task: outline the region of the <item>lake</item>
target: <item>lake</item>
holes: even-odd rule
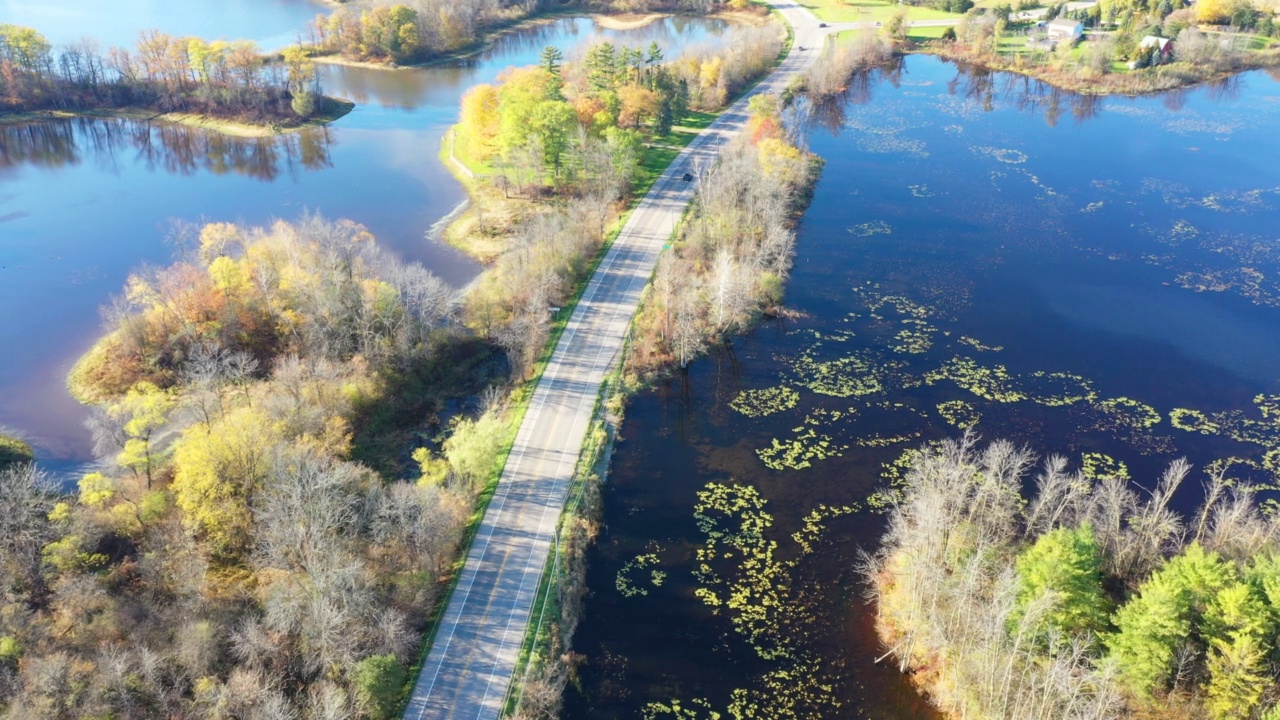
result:
[[[160,0],[127,0],[123,2],[105,2],[101,0],[55,0],[51,2],[34,2],[30,0],[0,0],[0,21],[35,28],[56,46],[67,45],[88,37],[103,47],[118,46],[132,47],[140,31],[156,29],[177,36],[193,36],[211,40],[230,40],[245,39],[255,41],[265,50],[278,50],[296,41],[318,13],[328,13],[330,9],[325,3],[309,0],[225,0],[216,4],[205,0],[177,3]]]
[[[690,46],[718,43],[727,27],[724,21],[669,17],[635,30],[606,30],[588,18],[562,18],[499,36],[488,50],[472,57],[423,68],[392,71],[329,65],[319,66],[326,93],[358,102],[356,110],[329,127],[262,140],[235,139],[185,127],[120,120],[72,120],[0,127],[0,312],[5,318],[0,335],[0,426],[30,439],[46,467],[70,472],[91,458],[90,438],[82,425],[86,412],[65,391],[65,373],[99,334],[98,308],[120,291],[129,272],[143,263],[167,264],[174,248],[166,242],[177,222],[232,221],[260,224],[310,211],[356,220],[368,226],[385,246],[424,265],[457,287],[465,284],[481,270],[470,258],[430,237],[433,227],[466,200],[464,191],[437,157],[445,131],[457,118],[460,96],[474,84],[493,81],[506,67],[534,64],[545,45],[559,45],[568,57],[595,39],[645,46],[656,40],[672,58]],[[89,4],[43,3],[71,11]],[[204,6],[205,18],[229,13],[213,12],[211,3]],[[225,29],[216,24],[206,37]],[[133,17],[117,6],[117,15]]]
[[[809,143],[826,164],[802,222],[786,303],[794,318],[770,321],[630,403],[604,495],[603,532],[589,555],[588,600],[575,642],[581,691],[570,688],[565,718],[669,718],[753,710],[761,717],[917,718],[934,716],[895,670],[872,662],[882,654],[856,571],[859,548],[874,548],[883,522],[874,505],[893,484],[904,451],[972,429],[985,439],[1008,438],[1101,475],[1123,471],[1147,488],[1172,459],[1186,455],[1197,468],[1174,500],[1183,512],[1196,505],[1205,467],[1217,462],[1234,477],[1271,484],[1280,465],[1280,160],[1280,78],[1259,72],[1193,90],[1139,99],[1074,97],[1017,76],[966,70],[927,56],[910,56],[898,67],[861,76],[845,98],[811,112]],[[725,537],[746,538],[750,552],[724,553]],[[724,599],[739,591],[743,603],[711,607],[696,594]]]

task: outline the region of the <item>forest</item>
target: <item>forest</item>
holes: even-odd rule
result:
[[[751,4],[742,0],[721,3],[717,0],[624,0],[618,3],[599,0],[575,0],[566,3],[537,0],[533,2],[512,2],[508,0],[412,0],[406,3],[343,6],[331,13],[317,15],[311,29],[308,47],[311,52],[322,54],[339,54],[354,60],[400,63],[422,62],[474,46],[486,33],[528,18],[549,12],[611,12],[634,13],[661,11],[689,14],[707,14],[723,8],[746,9]]]
[[[938,708],[954,716],[1031,719],[1151,717],[1233,719],[1280,717],[1280,686],[1276,662],[1280,624],[1280,522],[1260,508],[1259,488],[1233,480],[1221,463],[1204,468],[1203,503],[1185,516],[1173,509],[1173,496],[1192,474],[1190,463],[1178,459],[1141,495],[1122,465],[1093,462],[1073,471],[1063,456],[1046,457],[1037,472],[1035,454],[1003,440],[981,448],[973,435],[911,451],[903,486],[888,512],[888,529],[877,552],[864,557],[864,573],[877,609],[879,634],[888,652]]]
[[[343,114],[351,106],[324,96],[313,63],[298,46],[283,51],[283,63],[268,62],[256,45],[249,41],[207,41],[197,38],[175,37],[159,31],[143,31],[133,50],[111,46],[105,53],[92,41],[86,40],[55,51],[47,40],[34,29],[0,23],[0,113],[45,110],[76,111],[114,109],[146,109],[161,113],[194,113],[275,125],[295,125],[314,116],[331,118]]]
[[[144,268],[131,276],[122,296],[104,312],[107,334],[77,365],[70,381],[75,394],[92,405],[98,469],[79,478],[77,491],[67,496],[31,463],[9,465],[0,478],[0,588],[0,698],[6,717],[387,718],[398,711],[401,693],[478,492],[494,474],[506,436],[505,409],[493,396],[478,412],[447,419],[447,438],[413,435],[454,396],[481,395],[486,383],[474,371],[492,354],[457,329],[455,293],[423,268],[387,257],[361,226],[307,215],[295,222],[254,229],[216,222],[184,235],[180,260],[168,268]]]

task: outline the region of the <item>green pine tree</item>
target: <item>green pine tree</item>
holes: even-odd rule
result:
[[[540,66],[554,75],[559,76],[564,57],[563,53],[557,46],[546,46],[542,52],[540,58]]]
[[[1179,648],[1202,637],[1205,614],[1223,589],[1238,581],[1235,567],[1225,562],[1215,553],[1207,553],[1197,544],[1192,544],[1182,554],[1170,560],[1139,588],[1139,593],[1117,612],[1113,621],[1118,631],[1108,639],[1110,656],[1130,690],[1139,695],[1147,695],[1168,683],[1174,670],[1175,659]]]
[[[1060,528],[1044,534],[1017,559],[1019,582],[1019,609],[1015,616],[1020,618],[1030,604],[1050,594],[1057,601],[1044,617],[1042,630],[1052,629],[1071,635],[1088,632],[1098,633],[1105,629],[1110,608],[1102,588],[1100,549],[1090,525],[1086,524],[1074,529]]]

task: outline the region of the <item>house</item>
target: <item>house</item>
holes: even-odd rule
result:
[[[1057,18],[1048,23],[1047,30],[1049,39],[1054,42],[1074,42],[1082,36],[1084,27],[1081,21],[1062,18]]]
[[[1174,44],[1171,39],[1148,35],[1143,38],[1139,44],[1139,48],[1145,50],[1152,47],[1151,64],[1161,64],[1169,61],[1173,58]]]

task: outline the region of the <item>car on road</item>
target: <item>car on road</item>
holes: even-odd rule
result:
[[[819,23],[818,27],[821,28],[827,28],[828,26],[828,24],[824,22],[823,23]]]

